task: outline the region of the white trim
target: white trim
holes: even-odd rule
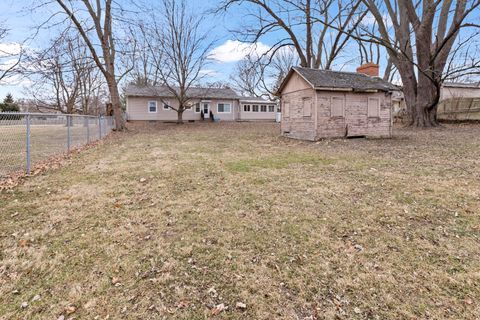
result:
[[[158,111],[158,106],[157,101],[151,100],[149,101],[148,101],[147,105],[147,109],[148,113],[157,113]],[[150,111],[150,105],[152,102],[155,103],[155,111]]]
[[[252,111],[252,104],[247,103],[243,104],[242,102],[242,109],[241,107],[242,112],[247,113],[251,113]],[[250,107],[248,109],[250,110],[246,111],[245,110],[245,106],[246,106]]]
[[[217,105],[217,113],[232,113],[232,103],[228,102],[230,103],[224,102],[218,102]],[[229,110],[228,112],[224,111],[219,111],[219,108],[218,108],[220,104],[227,105],[229,105]]]
[[[199,114],[201,113],[202,107],[201,102],[197,102],[199,103],[196,103],[193,105],[193,109],[194,113]],[[199,108],[199,110],[197,113],[196,108],[197,104],[198,104]]]

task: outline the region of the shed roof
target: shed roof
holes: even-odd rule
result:
[[[279,88],[278,93],[280,93],[293,72],[296,72],[310,84],[314,89],[319,90],[331,91],[338,90],[358,91],[362,92],[369,91],[382,91],[387,92],[399,89],[396,86],[378,77],[373,77],[359,73],[353,72],[345,72],[298,67],[293,67]]]
[[[187,94],[190,98],[211,99],[239,99],[239,97],[235,91],[229,88],[212,88],[196,87],[192,87],[187,90]],[[162,97],[166,98],[174,96],[170,90],[167,86],[141,86],[130,84],[126,89],[126,96],[145,97]],[[175,90],[179,90],[176,86]]]

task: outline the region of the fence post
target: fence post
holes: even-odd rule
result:
[[[71,122],[71,116],[67,115],[66,120],[67,118],[67,152],[70,152],[71,136],[70,128]]]
[[[90,137],[89,126],[89,119],[91,119],[87,116],[85,116],[86,127],[87,133],[87,145],[90,141]]]
[[[101,121],[101,117],[100,115],[98,120],[99,126],[99,139],[103,138],[102,137],[102,126]]]
[[[30,116],[28,113],[26,116],[26,171],[27,175],[29,175],[31,171],[31,158],[30,139],[30,133],[31,135],[30,128]]]

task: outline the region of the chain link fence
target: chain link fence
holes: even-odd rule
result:
[[[102,138],[109,134],[114,126],[113,117],[102,117],[78,115],[23,113],[0,113],[0,178],[16,172],[23,171],[29,174],[32,167],[37,163],[47,160],[52,156],[67,153],[71,150]]]

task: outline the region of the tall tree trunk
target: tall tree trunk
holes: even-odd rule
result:
[[[113,111],[113,115],[115,120],[115,130],[120,131],[124,129],[125,129],[125,124],[123,116],[123,113],[121,108],[120,97],[117,84],[115,80],[116,79],[111,79],[107,81],[107,83],[109,90]]]
[[[183,112],[186,111],[182,108],[179,108],[177,112],[177,124],[181,124],[185,123],[183,121]]]

